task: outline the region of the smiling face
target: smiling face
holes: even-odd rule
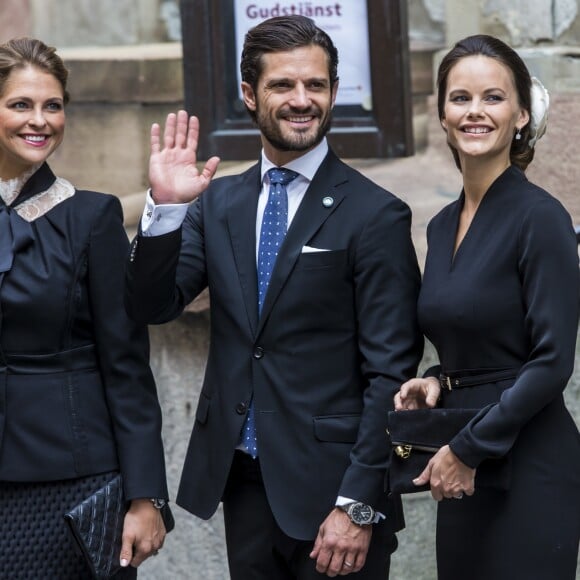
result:
[[[14,70],[5,81],[0,98],[0,178],[5,180],[18,176],[33,165],[42,163],[53,153],[63,140],[65,123],[63,87],[57,79],[52,75],[32,66]]]
[[[261,132],[263,146],[267,157],[275,164],[282,165],[302,155],[320,143],[330,128],[332,108],[336,99],[337,82],[333,87],[330,82],[327,55],[321,47],[316,45],[310,45],[288,51],[267,53],[262,56],[263,69],[255,92],[249,83],[242,82],[242,90],[245,104],[248,109],[256,113],[256,121]]]
[[[516,87],[510,70],[496,59],[481,55],[462,57],[450,70],[447,82],[443,115],[441,122],[446,131],[449,144],[457,150],[462,170],[469,164],[475,161],[495,163],[500,171],[510,166],[510,149],[516,130],[523,127],[529,120],[529,114],[519,103]]]

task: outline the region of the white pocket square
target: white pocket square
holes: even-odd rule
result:
[[[305,245],[302,249],[302,253],[306,253],[325,252],[330,251],[330,249],[317,248]]]

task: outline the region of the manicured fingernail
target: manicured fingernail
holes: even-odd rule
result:
[[[121,559],[121,561],[120,563],[122,567],[127,567],[129,563],[127,559]]]

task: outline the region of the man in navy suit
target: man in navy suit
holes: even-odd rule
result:
[[[132,318],[153,324],[175,319],[198,293],[209,286],[211,305],[211,342],[207,367],[177,500],[182,507],[207,520],[223,502],[230,574],[234,580],[310,579],[347,574],[374,580],[387,578],[396,539],[394,532],[403,526],[400,498],[388,498],[384,492],[388,452],[386,418],[400,384],[414,375],[424,346],[415,321],[420,275],[410,235],[411,214],[407,205],[339,160],[325,140],[338,87],[336,50],[330,38],[307,17],[293,16],[269,19],[247,33],[241,63],[243,101],[260,130],[263,149],[259,162],[242,174],[211,180],[220,160],[211,158],[200,173],[195,166],[199,121],[182,111],[168,117],[162,136],[159,125],[152,128],[151,191],[139,234],[133,244],[127,279],[127,306]],[[268,258],[264,252],[266,234],[280,241]],[[289,179],[275,186],[280,173]]]

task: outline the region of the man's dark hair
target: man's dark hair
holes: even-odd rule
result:
[[[248,31],[245,38],[240,67],[242,81],[247,82],[256,93],[258,80],[263,70],[262,56],[266,53],[289,51],[298,48],[313,45],[319,46],[326,52],[328,60],[329,76],[331,87],[337,81],[338,53],[330,37],[322,30],[315,25],[314,21],[309,18],[298,15],[291,15],[271,18],[262,22]]]

